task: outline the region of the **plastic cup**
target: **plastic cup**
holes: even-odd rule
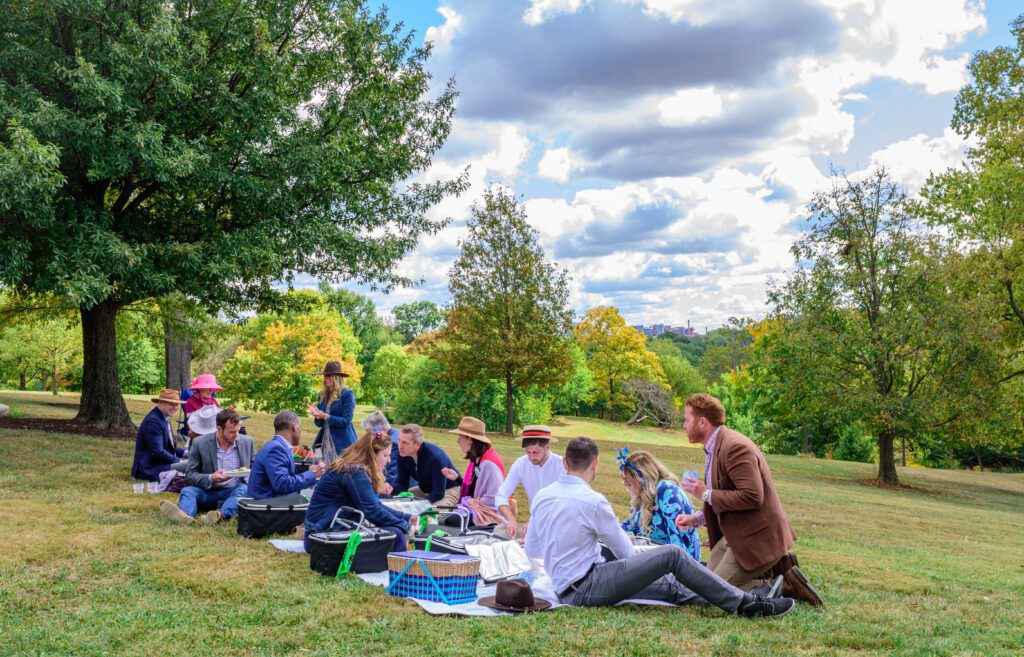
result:
[[[145,483],[134,483],[133,488],[134,494],[142,494],[145,490]]]
[[[683,474],[683,479],[684,481],[688,479],[697,480],[699,476],[697,472],[693,470],[686,470]]]
[[[148,492],[152,494],[154,493],[158,493],[159,482],[148,482],[146,485]]]

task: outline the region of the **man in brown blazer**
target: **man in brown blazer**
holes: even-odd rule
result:
[[[769,578],[783,575],[783,595],[818,606],[822,604],[821,598],[809,584],[797,565],[796,555],[791,552],[796,536],[781,505],[766,461],[757,446],[747,437],[725,426],[725,409],[718,399],[700,392],[687,399],[684,411],[684,425],[690,442],[704,445],[706,455],[704,483],[697,479],[685,479],[681,485],[687,492],[703,501],[703,507],[698,513],[679,515],[675,523],[681,530],[706,525],[711,549],[708,568],[738,588],[747,591],[766,585]]]

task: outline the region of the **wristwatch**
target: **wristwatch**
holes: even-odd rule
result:
[[[701,498],[702,502],[707,503],[709,502],[711,494],[711,489],[706,489],[704,493],[701,496]]]

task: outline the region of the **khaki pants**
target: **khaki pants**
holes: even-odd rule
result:
[[[744,570],[736,560],[733,552],[723,536],[716,544],[712,550],[708,562],[708,569],[742,591],[747,592],[756,587],[767,583],[770,578],[771,571],[778,559],[777,559],[755,571]]]
[[[448,506],[457,506],[460,500],[459,498],[460,486],[454,486],[446,489],[444,497],[436,502],[435,505]],[[417,498],[426,499],[426,494],[418,487],[414,487],[408,490]]]

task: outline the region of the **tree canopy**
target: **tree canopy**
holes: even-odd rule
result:
[[[438,230],[445,222],[429,219],[425,210],[464,187],[464,179],[409,183],[410,176],[425,169],[448,135],[456,95],[451,81],[432,100],[426,63],[430,50],[390,23],[385,13],[371,13],[363,0],[287,0],[271,3],[138,1],[128,4],[69,0],[58,3],[27,3],[3,13],[4,48],[0,49],[0,241],[0,281],[19,292],[52,293],[81,311],[85,357],[80,419],[101,425],[131,425],[117,386],[114,321],[124,304],[179,292],[200,300],[214,311],[273,302],[276,282],[304,273],[326,280],[349,279],[386,288],[409,282],[393,268],[423,234]]]

